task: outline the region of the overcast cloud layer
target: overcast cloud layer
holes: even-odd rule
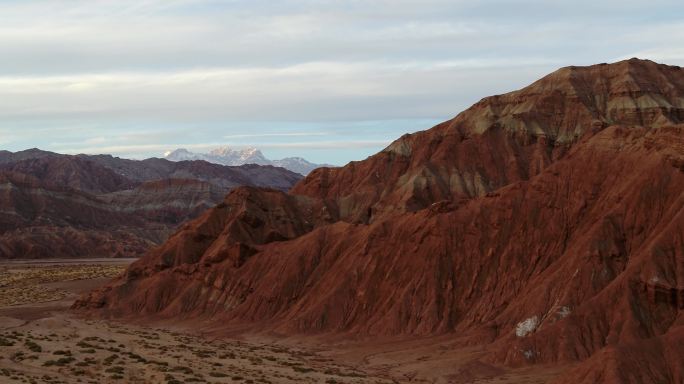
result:
[[[684,66],[684,12],[679,1],[473,1],[419,0],[201,1],[192,0],[40,1],[0,1],[0,148],[14,150],[36,147],[67,153],[110,153],[125,157],[159,156],[166,150],[181,147],[201,151],[217,145],[258,146],[270,157],[303,156],[313,161],[340,164],[375,153],[401,134],[427,128],[452,116],[484,96],[514,90],[562,66],[610,62],[634,56]]]

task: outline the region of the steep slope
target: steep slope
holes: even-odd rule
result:
[[[400,138],[381,153],[338,169],[318,169],[287,193],[249,188],[235,189],[223,202],[183,228],[162,245],[131,266],[126,275],[75,303],[76,308],[89,309],[102,316],[213,319],[219,324],[249,324],[254,329],[288,333],[337,332],[371,335],[458,335],[458,343],[489,344],[491,362],[521,364],[584,360],[562,382],[682,382],[681,353],[671,352],[684,344],[684,124],[684,70],[635,59],[614,64],[562,69],[521,90],[484,99],[453,119],[429,130]]]

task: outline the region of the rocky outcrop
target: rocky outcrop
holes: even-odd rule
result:
[[[166,242],[132,265],[123,277],[79,300],[74,307],[105,317],[195,318],[290,334],[327,332],[369,335],[412,335],[459,334],[459,343],[489,344],[489,360],[512,365],[581,361],[561,382],[682,382],[681,352],[684,339],[680,295],[684,281],[684,70],[635,59],[613,64],[563,68],[522,90],[487,98],[452,119],[429,130],[400,138],[374,157],[336,169],[317,169],[288,193],[252,188],[236,188],[222,203],[186,225]]]

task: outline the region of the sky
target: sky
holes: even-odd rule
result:
[[[0,0],[0,148],[14,151],[34,147],[64,153],[106,153],[129,158],[157,157],[177,147],[203,153],[216,146],[259,147],[269,159],[298,155],[315,162],[341,165],[376,153],[404,133],[426,129],[453,116],[485,96],[513,91],[563,66],[596,64],[635,57],[684,66],[684,8],[679,1],[608,0],[576,1],[532,0],[528,1],[394,0],[227,0],[223,1],[173,0]]]

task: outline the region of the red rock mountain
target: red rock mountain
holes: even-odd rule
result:
[[[111,170],[86,159],[69,156],[48,156],[50,157],[32,158],[0,165],[0,170],[29,175],[47,184],[64,187],[88,193],[99,194],[135,188],[136,183]]]
[[[78,257],[123,257],[141,254],[167,237],[169,230],[165,225],[152,223],[138,216],[117,211],[93,195],[72,189],[47,184],[33,177],[18,173],[2,172],[0,178],[0,258]]]
[[[178,224],[195,217],[222,200],[224,195],[233,188],[243,185],[266,186],[286,190],[302,177],[281,168],[248,165],[239,167],[229,167],[198,161],[191,161],[175,163],[160,159],[151,159],[140,161],[119,159],[109,156],[68,156],[34,149],[15,153],[0,151],[0,258],[89,257],[136,257],[164,241]]]
[[[78,301],[74,306],[106,317],[198,318],[284,333],[327,332],[385,336],[454,334],[470,343],[490,344],[490,361],[512,365],[580,361],[559,383],[624,382],[684,382],[684,123],[684,69],[634,59],[611,64],[563,68],[520,90],[483,99],[454,118],[429,130],[404,136],[373,157],[336,169],[317,169],[288,192],[250,187],[236,188],[218,205],[184,226],[166,242],[132,265],[124,276]]]

